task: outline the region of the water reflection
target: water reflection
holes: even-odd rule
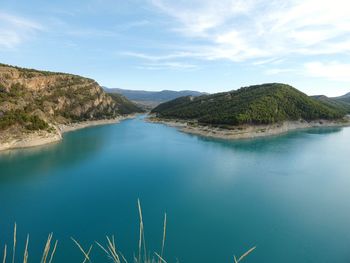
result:
[[[89,128],[82,130],[65,134],[64,139],[60,142],[48,145],[38,147],[23,149],[16,149],[2,152],[0,155],[0,179],[1,183],[21,179],[33,179],[33,176],[37,176],[50,174],[50,172],[60,169],[66,169],[82,162],[96,155],[105,145],[108,137],[107,133],[111,133],[110,129],[106,129],[105,127],[96,127],[92,129]],[[13,165],[13,160],[15,160],[17,165]]]
[[[309,133],[310,134],[316,134],[314,135],[321,134],[319,135],[328,134],[337,133],[342,131],[344,129],[341,127],[329,127],[327,128],[323,127],[321,128],[314,128],[305,130],[305,132]]]
[[[35,251],[40,251],[49,231],[53,231],[61,243],[56,262],[75,262],[81,259],[81,255],[68,238],[73,235],[83,244],[100,239],[105,234],[117,234],[121,244],[120,250],[131,257],[137,243],[138,216],[136,199],[141,198],[146,225],[147,246],[151,252],[159,247],[159,239],[162,235],[162,216],[165,210],[169,215],[166,256],[172,263],[177,256],[181,262],[228,262],[232,257],[232,251],[243,251],[253,243],[260,247],[250,258],[248,262],[296,262],[302,258],[312,258],[314,262],[348,262],[342,258],[348,255],[347,245],[350,241],[350,234],[347,230],[350,217],[348,200],[350,199],[349,148],[350,129],[329,129],[298,131],[279,136],[241,141],[226,141],[186,135],[164,125],[146,123],[140,118],[112,126],[96,127],[67,134],[62,143],[38,148],[9,152],[0,156],[0,227],[3,240],[11,240],[14,220],[20,227],[18,234],[29,232],[32,238],[30,247]],[[203,254],[202,250],[212,250],[212,240],[216,240],[215,253]],[[33,252],[30,257],[39,261],[42,256]],[[103,262],[98,253],[95,262]],[[37,243],[35,237],[42,239]],[[26,240],[19,236],[18,240]]]
[[[316,138],[310,138],[309,135],[328,135],[341,132],[343,128],[341,127],[327,127],[325,128],[315,128],[301,129],[278,135],[257,138],[232,140],[212,138],[196,135],[190,135],[188,136],[195,137],[200,141],[201,141],[218,145],[218,147],[222,147],[240,151],[245,152],[263,153],[267,152],[286,151],[300,150],[300,147],[306,147],[309,143],[313,143]],[[294,140],[303,140],[302,144],[296,144]]]

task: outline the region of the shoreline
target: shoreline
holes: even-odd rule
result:
[[[103,125],[114,124],[118,123],[123,120],[134,118],[137,114],[131,114],[127,115],[119,116],[113,119],[107,119],[95,120],[79,122],[75,123],[65,124],[58,124],[57,126],[62,135],[65,133],[73,131],[90,127],[98,126]]]
[[[176,119],[161,119],[154,117],[147,117],[148,122],[163,124],[177,129],[182,132],[189,134],[212,138],[230,140],[252,139],[257,138],[279,135],[287,133],[291,131],[310,128],[344,127],[350,126],[350,117],[347,116],[344,120],[335,121],[323,120],[319,120],[307,122],[302,120],[298,121],[288,121],[281,123],[266,125],[249,125],[231,126],[232,129],[227,129],[213,126],[205,125],[193,124],[193,121],[188,121]]]
[[[16,136],[9,136],[5,142],[0,142],[0,152],[8,150],[26,148],[35,147],[49,144],[61,141],[63,138],[65,133],[73,131],[90,127],[103,125],[114,124],[118,123],[123,120],[134,118],[137,115],[133,114],[128,115],[120,116],[113,119],[106,119],[87,121],[80,122],[67,124],[59,124],[50,126],[55,129],[53,132],[43,131],[39,131],[29,132],[24,134],[20,137]]]

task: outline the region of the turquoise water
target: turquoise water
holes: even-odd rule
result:
[[[233,141],[213,140],[185,134],[164,125],[146,123],[141,116],[136,119],[124,121],[120,124],[95,127],[67,133],[61,143],[30,149],[8,151],[0,154],[0,251],[5,242],[11,243],[13,223],[18,223],[18,252],[23,248],[26,233],[30,232],[29,259],[37,263],[48,233],[52,232],[59,241],[55,262],[82,262],[83,258],[70,239],[73,235],[86,249],[94,240],[103,241],[106,234],[115,234],[119,248],[129,259],[137,249],[138,229],[137,197],[141,199],[143,209],[147,245],[150,251],[159,251],[161,246],[163,213],[167,211],[168,227],[165,255],[168,262],[233,262],[233,254],[241,254],[254,245],[258,248],[247,258],[247,262],[350,262],[350,128],[316,129],[293,132],[286,135],[255,140]],[[92,262],[105,262],[103,254],[95,244],[92,253]]]

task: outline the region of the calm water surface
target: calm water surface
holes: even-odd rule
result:
[[[29,260],[37,263],[48,233],[53,232],[59,243],[55,262],[81,262],[83,258],[70,239],[71,235],[79,240],[86,249],[94,240],[103,241],[106,234],[115,234],[119,248],[129,259],[137,249],[138,231],[137,197],[142,201],[147,245],[151,251],[159,251],[161,246],[163,213],[168,212],[168,228],[165,255],[168,262],[200,263],[233,262],[233,254],[240,254],[252,246],[257,245],[256,251],[248,257],[247,262],[350,262],[350,128],[316,129],[293,132],[286,135],[255,140],[235,141],[220,141],[184,134],[172,128],[157,124],[146,123],[141,116],[135,119],[124,121],[120,124],[95,127],[68,133],[61,143],[31,149],[7,151],[0,154],[0,241],[1,251],[5,242],[11,244],[13,223],[18,222],[19,250],[24,246],[26,232],[30,232]],[[92,252],[92,262],[107,262],[96,244]]]

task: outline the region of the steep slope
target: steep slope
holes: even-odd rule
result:
[[[341,118],[345,116],[345,111],[337,107],[322,102],[312,98],[292,87],[288,85],[276,83],[272,83],[241,88],[239,90],[198,97],[183,97],[161,104],[152,110],[159,118],[166,118],[195,120],[200,123],[217,125],[222,124],[230,125],[253,124],[271,124],[285,121],[302,120],[308,121],[322,119],[332,120]]]
[[[129,107],[132,103],[124,98],[118,98],[118,94],[113,98],[105,93],[98,83],[91,79],[69,74],[34,70],[0,64],[0,135],[1,143],[14,139],[25,139],[30,134],[40,134],[50,138],[50,134],[60,137],[60,133],[58,129],[58,125],[84,121],[107,119],[112,119],[122,114],[137,112],[136,108]]]

